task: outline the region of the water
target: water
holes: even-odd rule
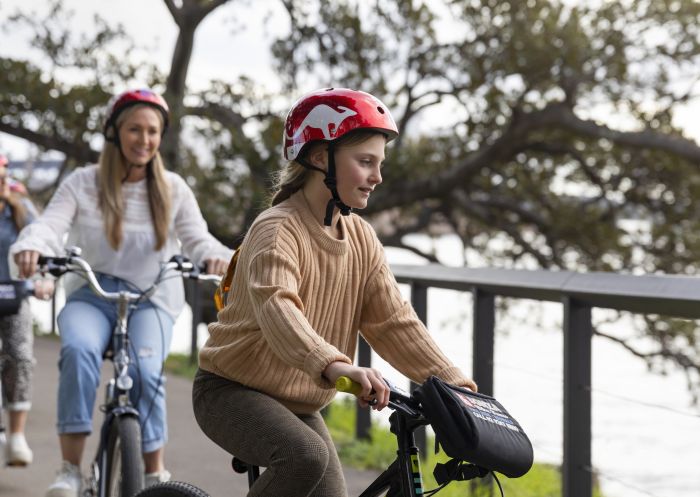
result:
[[[691,406],[684,376],[674,370],[663,376],[649,372],[643,362],[608,340],[595,338],[593,342],[592,386],[593,412],[593,464],[606,497],[697,497],[700,493],[700,410]],[[560,464],[562,451],[562,369],[563,345],[561,327],[563,310],[559,304],[522,301],[513,301],[506,315],[498,315],[495,351],[495,395],[522,425],[533,442],[536,461]],[[446,290],[430,289],[428,327],[447,356],[466,372],[471,372],[471,296]],[[189,352],[191,312],[187,307],[177,321],[172,350],[180,352]],[[372,364],[400,386],[407,386],[407,381],[375,354]],[[631,316],[605,326],[603,331],[620,336],[632,332]],[[422,263],[419,259],[402,251],[386,250],[391,263]],[[456,250],[456,241],[447,238],[440,241],[440,249],[448,252]],[[594,310],[594,321],[599,323],[609,317],[608,311]],[[200,325],[200,346],[206,338],[206,326]],[[381,422],[386,422],[385,414],[379,412],[375,417]],[[408,299],[409,289],[402,285],[402,290]],[[445,260],[461,261],[457,256]],[[419,243],[430,243],[426,238]]]

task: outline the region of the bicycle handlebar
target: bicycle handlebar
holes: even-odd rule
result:
[[[38,261],[42,272],[48,272],[54,276],[59,277],[68,272],[80,273],[85,276],[90,287],[94,292],[105,300],[116,301],[123,299],[134,301],[151,297],[161,282],[165,273],[172,270],[180,271],[183,277],[204,281],[212,281],[217,283],[221,280],[221,276],[212,274],[204,274],[201,269],[196,266],[184,256],[178,255],[173,256],[168,262],[163,264],[155,280],[151,286],[140,293],[128,291],[108,292],[102,288],[90,264],[79,255],[79,251],[72,249],[68,249],[68,255],[61,257],[40,256]]]
[[[419,402],[402,390],[384,378],[382,379],[390,389],[389,407],[394,410],[398,410],[414,418],[422,417],[422,413]],[[350,393],[359,396],[362,391],[362,386],[347,376],[340,376],[335,383],[336,389],[340,392]]]

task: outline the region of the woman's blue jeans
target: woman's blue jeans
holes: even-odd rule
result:
[[[85,286],[72,293],[58,317],[61,345],[59,365],[58,416],[57,428],[59,434],[92,432],[92,413],[99,384],[104,352],[110,347],[112,334],[117,318],[116,303],[106,301],[97,296],[89,287]],[[131,363],[129,367],[129,374],[135,382],[130,392],[131,401],[140,414],[143,452],[151,452],[163,447],[167,440],[166,406],[165,399],[165,377],[162,373],[162,365],[169,351],[174,322],[167,313],[147,301],[130,310],[128,324]],[[104,290],[111,292],[133,289],[120,279],[100,274],[97,278]]]

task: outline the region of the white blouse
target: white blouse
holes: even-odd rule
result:
[[[44,255],[59,256],[64,254],[64,238],[68,231],[66,246],[79,246],[82,250],[82,256],[92,267],[94,271],[112,275],[130,282],[143,290],[151,286],[159,271],[161,262],[169,260],[172,255],[183,253],[198,265],[213,257],[229,260],[233,252],[210,234],[193,193],[182,177],[175,173],[166,170],[166,178],[170,185],[171,205],[169,232],[166,242],[159,251],[155,251],[156,238],[148,201],[146,180],[122,183],[124,201],[123,238],[120,248],[115,251],[110,245],[105,234],[102,214],[98,202],[97,174],[99,166],[93,165],[74,170],[60,185],[42,215],[22,230],[17,240],[10,248],[10,257],[23,250],[35,250]],[[175,319],[184,306],[184,290],[181,278],[164,279],[150,300],[166,311]],[[69,273],[66,277],[66,292],[69,294],[85,283],[82,278]]]

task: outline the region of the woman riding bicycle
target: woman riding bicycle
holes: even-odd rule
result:
[[[350,211],[365,208],[371,193],[382,181],[381,171],[386,143],[397,136],[397,128],[386,107],[376,98],[364,92],[338,88],[315,91],[301,98],[291,109],[285,123],[284,156],[289,162],[278,178],[278,189],[269,208],[256,219],[243,242],[232,284],[217,322],[209,325],[210,337],[200,353],[200,367],[193,386],[194,413],[201,428],[218,445],[248,463],[268,468],[251,488],[249,496],[344,496],[346,491],[342,470],[330,436],[318,411],[335,396],[334,382],[341,374],[362,384],[361,404],[366,405],[374,395],[377,410],[387,406],[389,390],[376,370],[352,365],[359,332],[386,361],[418,383],[434,374],[451,383],[476,389],[476,385],[443,355],[410,305],[405,302],[385,260],[383,249],[370,225]]]
[[[111,105],[104,129],[105,143],[98,164],[76,170],[62,182],[42,215],[22,232],[11,250],[22,276],[29,277],[36,271],[39,254],[62,255],[64,235],[68,231],[68,244],[81,246],[83,258],[100,274],[99,282],[106,291],[145,289],[156,279],[161,262],[182,251],[196,264],[206,263],[208,273],[223,273],[232,251],[221,244],[209,233],[192,191],[180,176],[165,169],[158,149],[168,125],[168,106],[162,97],[148,90],[135,90],[120,94]],[[63,462],[56,479],[47,492],[48,497],[78,497],[81,485],[80,463],[86,439],[92,428],[92,415],[103,355],[109,344],[116,315],[115,305],[101,300],[78,278],[66,281],[67,303],[58,318],[61,343],[57,425]],[[143,451],[147,485],[170,478],[163,464],[163,449],[167,436],[165,396],[161,368],[169,349],[174,321],[184,305],[184,290],[180,278],[163,281],[150,300],[139,305],[130,315],[129,330],[132,352],[130,374],[136,383],[130,392],[141,416]]]

